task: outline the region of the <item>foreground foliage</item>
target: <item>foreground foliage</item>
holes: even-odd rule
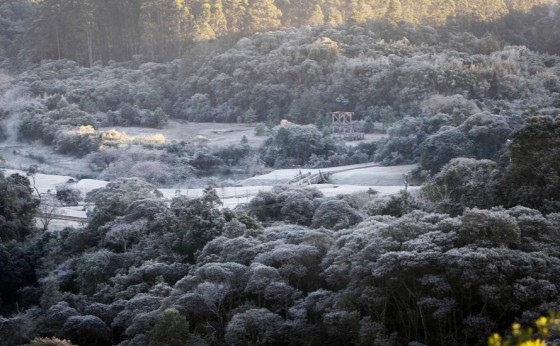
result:
[[[35,213],[39,204],[39,200],[34,198],[32,189],[28,178],[24,176],[16,174],[6,177],[2,171],[0,172],[0,240],[5,241],[13,239],[21,241],[33,231]]]
[[[405,344],[410,341],[451,345],[481,343],[492,331],[505,329],[516,315],[520,323],[527,323],[558,305],[560,258],[560,214],[545,215],[526,207],[482,209],[468,209],[456,216],[415,211],[399,217],[375,216],[342,225],[329,222],[330,217],[312,218],[314,229],[299,225],[281,224],[263,229],[257,221],[240,210],[219,209],[219,199],[211,188],[199,199],[176,197],[168,207],[147,184],[149,196],[128,194],[127,208],[95,209],[93,216],[100,226],[39,235],[24,242],[31,253],[43,253],[42,258],[27,262],[37,271],[38,282],[31,277],[19,282],[19,292],[35,292],[35,299],[22,301],[23,295],[16,295],[24,311],[2,320],[0,331],[8,344],[27,341],[38,335],[53,335],[81,345],[148,345],[192,343],[199,344],[334,344],[349,342],[355,344]],[[345,213],[357,213],[359,199],[344,197],[327,200],[311,190],[279,191],[257,198],[246,210],[263,219],[278,217],[297,224],[303,208],[293,203],[317,205],[315,214],[335,213],[344,203]],[[106,205],[106,198],[123,201],[120,192],[132,188],[141,192],[137,181],[123,180],[88,196],[98,206]],[[27,326],[18,335],[13,333],[24,318]],[[12,245],[10,251],[22,251],[21,246]],[[20,269],[24,262],[11,264]]]

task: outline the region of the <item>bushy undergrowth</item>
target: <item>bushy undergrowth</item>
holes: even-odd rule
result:
[[[29,299],[24,307],[40,303],[40,307],[3,319],[0,332],[7,342],[27,342],[39,334],[48,334],[80,344],[152,345],[157,334],[160,342],[179,339],[205,344],[220,342],[231,344],[261,341],[278,344],[308,343],[316,346],[342,342],[404,344],[410,341],[451,344],[482,343],[491,331],[505,329],[516,315],[521,323],[528,323],[558,304],[557,295],[560,284],[553,273],[559,269],[558,214],[543,215],[538,211],[523,207],[467,210],[455,217],[416,210],[399,218],[380,215],[364,219],[356,209],[368,202],[368,196],[343,196],[327,200],[316,191],[304,189],[278,189],[258,196],[247,208],[234,211],[219,208],[220,200],[211,188],[200,198],[175,197],[170,205],[159,198],[154,186],[135,180],[124,179],[87,197],[95,205],[90,225],[84,229],[67,229],[60,234],[44,233],[22,244],[1,244],[2,253],[23,256],[21,262],[10,262],[3,278],[10,279],[24,263],[35,266],[40,279],[36,303]],[[265,228],[251,214],[266,220],[281,219],[288,223]],[[37,263],[24,255],[34,253],[43,248],[43,259]],[[13,332],[23,318],[27,325],[15,340]],[[313,229],[302,225],[302,215],[314,209],[305,220]],[[18,281],[22,288],[33,282]]]

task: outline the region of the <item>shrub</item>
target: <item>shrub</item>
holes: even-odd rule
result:
[[[259,123],[255,128],[255,132],[254,130],[256,136],[264,136],[266,133],[267,128],[266,127],[263,123]]]
[[[95,151],[99,148],[101,141],[95,130],[90,124],[86,126],[81,126],[78,128],[63,128],[56,133],[53,143],[55,150],[63,154],[71,154],[81,156],[88,154]]]
[[[67,184],[66,185],[58,186],[56,189],[56,198],[63,203],[68,206],[77,206],[82,199],[81,191],[71,185]]]
[[[317,228],[323,227],[336,230],[347,228],[362,221],[364,219],[357,210],[353,208],[344,200],[333,200],[331,201],[327,201],[320,205],[314,213],[312,221],[312,227]]]

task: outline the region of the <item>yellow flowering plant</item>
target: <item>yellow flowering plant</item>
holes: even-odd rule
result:
[[[552,341],[552,340],[557,338],[560,332],[560,313],[551,313],[549,317],[541,316],[535,322],[535,328],[530,327],[524,328],[517,322],[512,324],[511,331],[508,335],[503,336],[498,333],[494,333],[488,337],[488,346],[536,346],[559,345],[557,342]]]

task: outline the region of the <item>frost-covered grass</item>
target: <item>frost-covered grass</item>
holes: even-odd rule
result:
[[[78,177],[92,176],[94,174],[89,167],[86,159],[61,154],[54,152],[54,148],[35,143],[20,143],[12,145],[3,145],[0,142],[0,153],[6,161],[4,167],[12,169],[25,170],[32,165],[38,165],[41,172],[56,175],[68,175]]]
[[[197,142],[212,147],[220,147],[232,144],[239,144],[244,135],[247,138],[248,144],[254,147],[260,146],[266,138],[265,136],[255,136],[255,124],[219,123],[195,123],[178,120],[170,120],[167,125],[160,129],[147,128],[143,127],[102,127],[100,131],[108,131],[112,129],[125,133],[130,136],[137,137],[146,137],[158,132],[162,135],[169,141],[176,141]]]
[[[133,145],[156,144],[175,142],[191,142],[202,147],[217,148],[240,143],[243,137],[247,138],[247,144],[255,148],[260,146],[266,138],[265,136],[256,136],[254,132],[255,124],[192,123],[184,121],[172,121],[163,128],[159,129],[135,127],[106,127],[99,130],[103,134],[105,142],[115,144],[116,147]],[[38,164],[41,172],[58,175],[68,175],[82,177],[95,177],[98,173],[92,170],[89,164],[88,157],[82,158],[56,153],[52,147],[39,144],[41,143],[0,142],[0,154],[6,161],[5,168],[24,170],[31,165]],[[107,172],[107,178],[111,178],[113,173]]]
[[[274,172],[266,175],[254,177],[251,181],[269,182],[269,184],[237,186],[220,186],[214,187],[223,204],[223,207],[232,209],[241,204],[247,203],[260,192],[272,190],[275,184],[271,177],[275,176]],[[82,196],[95,189],[105,187],[108,182],[103,180],[89,179],[77,180],[70,176],[37,173],[35,177],[35,185],[41,194],[56,193],[57,187],[74,180],[73,187],[79,190]],[[363,184],[358,180],[354,180],[352,184],[317,184],[309,185],[321,191],[325,197],[334,197],[341,194],[350,194],[358,192],[366,192],[371,189],[377,191],[379,196],[386,196],[396,194],[405,187],[401,185],[388,185],[380,184],[375,186]],[[366,173],[373,175],[378,171],[381,182],[388,182],[392,179],[402,178],[401,172],[407,172],[414,168],[414,165],[390,167],[368,167],[360,168],[360,165],[329,168],[321,171],[338,171],[351,170],[334,174],[333,177],[344,174],[345,179],[352,180],[351,174],[362,175]],[[163,198],[169,200],[180,195],[195,198],[203,196],[204,188],[179,188],[177,189],[158,189],[163,193]],[[57,215],[86,218],[86,207],[82,204],[78,206],[58,206],[53,213]],[[69,226],[80,226],[78,222],[62,220],[53,220],[49,226],[49,230],[60,230]],[[300,170],[292,170],[277,170],[283,181],[277,181],[277,185],[284,184],[283,180],[288,180]],[[4,169],[6,175],[17,173],[26,176],[26,171],[22,170]],[[416,190],[420,187],[409,187],[410,190]],[[309,171],[319,171],[317,170],[304,170]]]
[[[273,185],[284,184],[299,175],[316,174],[320,172],[327,173],[332,173],[329,179],[330,183],[343,185],[382,186],[400,186],[404,187],[404,181],[403,174],[408,173],[415,169],[418,165],[405,165],[384,167],[373,163],[362,164],[316,169],[285,169],[275,170],[267,174],[253,177],[239,183],[244,186],[261,185]]]

